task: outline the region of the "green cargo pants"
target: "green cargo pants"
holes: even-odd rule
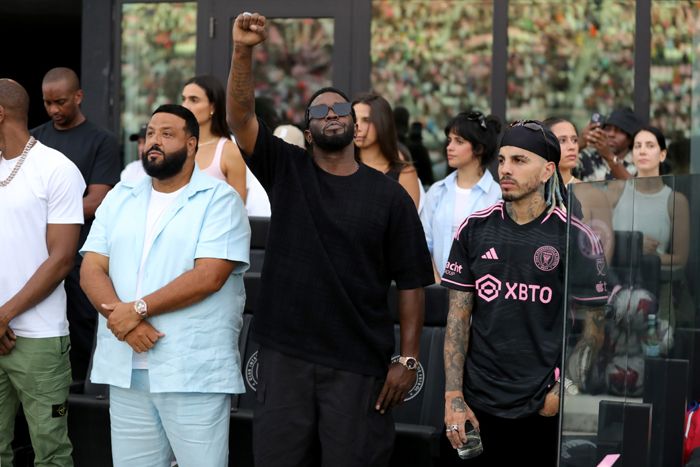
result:
[[[69,358],[70,340],[68,336],[48,338],[26,338],[17,336],[16,345],[9,355],[0,356],[0,466],[11,466],[13,459],[11,443],[14,436],[14,421],[20,402],[27,420],[33,449],[35,453],[35,466],[73,467],[72,446],[68,437],[67,418],[67,399],[71,382],[71,371]]]

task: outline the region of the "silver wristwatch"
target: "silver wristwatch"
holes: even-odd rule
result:
[[[148,312],[148,308],[147,304],[143,299],[139,299],[134,302],[134,311],[142,318],[140,319],[145,319],[147,316]]]
[[[398,362],[409,370],[417,370],[418,364],[418,362],[416,358],[408,356],[401,356],[398,358]]]

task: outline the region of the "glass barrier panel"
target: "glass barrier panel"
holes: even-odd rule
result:
[[[568,261],[566,284],[569,319],[564,332],[564,366],[565,389],[563,393],[560,466],[596,466],[608,455],[622,455],[624,465],[681,465],[683,426],[686,402],[700,396],[700,383],[692,372],[693,364],[700,352],[697,327],[698,253],[690,248],[699,228],[691,213],[697,217],[700,201],[692,188],[700,183],[700,176],[664,176],[570,185]],[[606,263],[588,252],[588,231],[582,224],[591,228],[602,244]],[[580,292],[591,286],[608,294],[607,304],[587,302]],[[596,261],[579,263],[581,257]]]
[[[153,110],[160,105],[168,103],[180,103],[183,82],[195,75],[196,32],[197,2],[185,2],[179,3],[165,2],[163,3],[126,3],[122,5],[120,123],[125,164],[138,158],[136,143],[130,140],[130,135],[138,133],[140,127],[147,123]]]

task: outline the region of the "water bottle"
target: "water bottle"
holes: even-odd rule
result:
[[[465,426],[467,437],[466,443],[457,449],[458,456],[462,459],[469,459],[480,455],[483,451],[483,446],[479,432],[467,421]]]
[[[655,314],[649,314],[647,324],[647,333],[645,345],[645,353],[647,357],[658,357],[660,354],[660,344],[657,331],[657,322]]]

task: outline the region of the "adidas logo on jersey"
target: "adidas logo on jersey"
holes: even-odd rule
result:
[[[499,259],[497,254],[495,250],[496,249],[492,247],[485,253],[480,257],[483,259],[493,260],[497,260]]]

